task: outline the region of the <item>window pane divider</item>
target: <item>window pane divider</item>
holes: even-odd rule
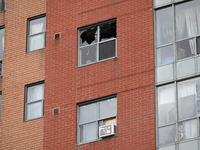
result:
[[[42,98],[41,100],[37,100],[32,102],[28,102],[26,103],[27,105],[35,103],[42,102],[43,100]]]

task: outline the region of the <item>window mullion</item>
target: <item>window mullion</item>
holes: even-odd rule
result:
[[[97,29],[97,62],[99,62],[99,51],[100,37],[100,26],[98,26]]]

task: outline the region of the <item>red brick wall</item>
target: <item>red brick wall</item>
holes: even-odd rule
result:
[[[38,150],[43,149],[43,123],[44,119],[42,118],[30,121],[24,122],[24,85],[44,80],[45,64],[45,49],[40,50],[29,53],[26,53],[26,49],[27,27],[27,18],[35,16],[42,14],[46,12],[46,0],[36,0],[32,1],[28,0],[6,0],[6,12],[0,12],[0,26],[5,24],[5,47],[4,51],[3,72],[3,76],[0,80],[0,89],[2,92],[2,123],[0,129],[0,150]]]
[[[49,150],[53,149],[66,150],[76,149],[79,150],[98,150],[103,149],[107,150],[111,149],[128,150],[155,150],[155,116],[154,83],[154,61],[153,38],[153,19],[152,0],[139,1],[129,0],[81,0],[77,1],[71,0],[67,1],[57,0],[55,1],[47,0],[47,46],[46,50],[45,95],[44,141],[44,149]],[[107,139],[78,146],[76,146],[76,135],[77,103],[117,93],[118,100],[117,115],[117,137]],[[78,53],[77,46],[78,39],[77,35],[78,33],[77,28],[106,20],[116,18],[117,22],[117,58],[94,64],[77,68],[77,57]],[[52,116],[52,109],[56,107],[60,107],[60,115]],[[58,32],[61,32],[61,40],[53,41],[53,35]]]

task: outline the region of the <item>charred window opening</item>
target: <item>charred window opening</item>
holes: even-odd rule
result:
[[[116,21],[114,20],[110,21],[105,22],[107,23],[101,23],[98,25],[91,26],[87,28],[81,29],[79,31],[79,66],[83,66],[89,64],[90,64],[104,60],[108,59],[113,58],[116,56]]]

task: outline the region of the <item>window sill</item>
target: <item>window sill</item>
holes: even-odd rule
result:
[[[22,122],[27,122],[32,121],[37,119],[44,118],[44,116],[40,116],[42,117],[34,118],[29,120],[25,120]]]
[[[26,53],[30,53],[41,50],[47,48],[45,47],[43,48],[37,49],[32,51],[28,51],[27,49]]]
[[[75,146],[81,146],[82,145],[91,143],[100,141],[108,139],[117,137],[117,135],[112,135],[114,136],[110,136],[102,138],[92,141],[85,142],[81,143],[75,144]]]
[[[102,62],[113,59],[117,59],[119,57],[115,56],[110,58],[109,58],[101,60],[102,61],[99,61],[91,63],[78,66],[76,67],[79,68],[91,65]]]

